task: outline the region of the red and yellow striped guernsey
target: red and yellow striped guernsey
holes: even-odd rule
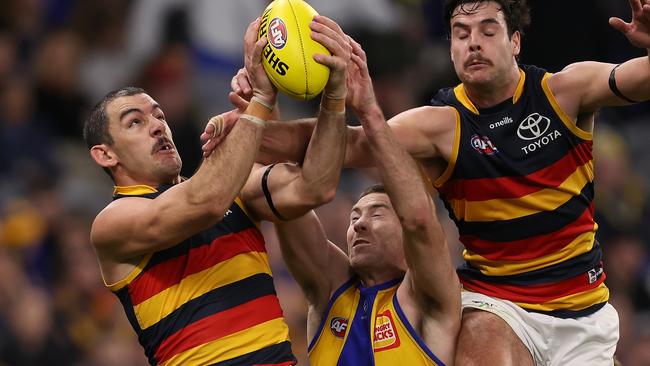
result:
[[[109,287],[119,298],[151,365],[183,366],[212,365],[294,365],[296,361],[292,353],[288,330],[274,287],[263,238],[255,223],[247,215],[241,202],[238,198],[219,223],[170,248],[146,255],[134,271],[125,278]],[[169,187],[130,186],[115,188],[114,199],[136,196],[153,199]]]
[[[446,171],[435,183],[451,217],[457,224],[463,245],[465,264],[457,270],[465,289],[514,302],[526,309],[561,317],[576,317],[593,313],[607,302],[609,293],[604,281],[601,247],[595,239],[593,168],[591,133],[578,128],[561,109],[547,85],[548,72],[532,66],[521,66],[519,84],[513,97],[494,107],[480,110],[474,106],[466,95],[462,84],[454,88],[441,90],[433,100],[433,104],[451,106],[459,113],[452,156]]]

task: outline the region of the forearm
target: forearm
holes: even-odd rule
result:
[[[404,229],[409,229],[411,223],[427,224],[432,218],[432,206],[418,168],[410,155],[399,143],[386,122],[381,111],[378,109],[362,119],[362,124],[367,137],[369,147],[375,159],[376,165],[395,210],[403,224]]]
[[[650,50],[648,50],[648,55],[629,60],[619,66],[616,72],[616,83],[620,91],[628,98],[635,101],[645,101],[650,99]]]
[[[186,192],[188,201],[197,205],[207,205],[210,209],[215,211],[217,216],[221,218],[221,213],[226,211],[238,194],[249,176],[257,151],[261,142],[264,128],[261,124],[253,122],[241,117],[228,136],[217,148],[215,152],[205,159],[201,166],[193,176],[187,182]]]
[[[268,125],[264,132],[262,142],[256,161],[262,164],[267,165],[275,163],[288,161],[297,162],[303,162],[309,142],[316,124],[315,118],[314,118],[287,121],[268,121]]]
[[[291,161],[300,163],[304,161],[309,142],[313,134],[316,124],[316,118],[303,119],[287,121],[269,121],[264,133],[261,147],[256,160],[259,163],[266,165],[280,162]],[[365,133],[360,127],[354,127],[348,126],[346,144],[345,155],[343,167],[348,168],[361,168],[374,166],[374,162],[371,156],[367,154],[368,148]]]
[[[317,118],[317,122],[312,134],[302,166],[300,179],[308,192],[312,192],[312,197],[318,204],[322,204],[332,199],[335,193],[339,180],[345,153],[347,130],[345,118],[344,105],[341,106],[342,110],[333,110],[322,104]],[[325,98],[322,103],[328,103]]]

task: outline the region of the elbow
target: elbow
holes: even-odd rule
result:
[[[203,220],[212,222],[216,219],[220,220],[226,213],[232,204],[232,201],[227,200],[225,197],[219,198],[197,193],[193,193],[191,189],[190,192],[187,196],[188,210],[193,212],[187,212],[187,214],[193,216],[197,220]]]
[[[319,205],[321,205],[329,203],[334,200],[336,193],[336,187],[332,187],[332,188],[324,190],[322,190],[320,194],[318,196],[319,201]]]
[[[318,207],[333,201],[336,194],[336,187],[328,189],[323,189],[316,184],[314,184],[305,195],[305,200],[308,206],[312,208]]]
[[[410,209],[408,215],[400,215],[399,217],[403,230],[407,232],[421,232],[425,230],[432,225],[433,221],[435,218],[433,210],[434,210],[434,206],[430,204],[424,205],[419,205]]]

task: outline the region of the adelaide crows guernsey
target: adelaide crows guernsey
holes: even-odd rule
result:
[[[453,150],[447,169],[434,184],[459,230],[465,262],[457,271],[465,289],[511,301],[526,309],[561,317],[577,317],[593,313],[605,304],[609,296],[603,269],[601,247],[595,239],[593,168],[591,133],[580,129],[560,108],[547,83],[549,72],[533,66],[521,66],[519,83],[512,99],[487,109],[477,109],[466,95],[463,85],[439,91],[432,101],[434,105],[452,106],[458,115]]]
[[[255,223],[248,216],[238,198],[219,223],[170,248],[146,255],[133,271],[123,280],[108,286],[119,298],[151,365],[284,365],[294,365],[296,361],[291,351],[288,331],[274,287],[263,238]],[[130,196],[135,196],[153,199],[169,187],[130,186],[115,188],[114,199]]]
[[[430,365],[437,366],[444,365],[427,347],[409,323],[398,302],[396,292],[402,279],[398,279],[367,288],[363,287],[357,277],[351,279],[335,291],[329,302],[325,315],[317,332],[309,346],[309,357],[311,366],[334,366],[369,365],[384,366],[407,365]]]

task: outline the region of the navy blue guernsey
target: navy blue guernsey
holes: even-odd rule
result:
[[[593,169],[592,134],[580,129],[560,108],[547,83],[550,73],[537,67],[521,65],[521,77],[513,98],[487,109],[477,109],[467,97],[463,84],[439,91],[432,101],[434,106],[450,106],[458,112],[453,150],[447,169],[435,183],[451,217],[457,225],[464,248],[463,257],[465,262],[457,271],[465,289],[514,302],[525,309],[561,317],[576,317],[590,314],[601,308],[610,296],[604,281],[601,247],[595,239]]]

